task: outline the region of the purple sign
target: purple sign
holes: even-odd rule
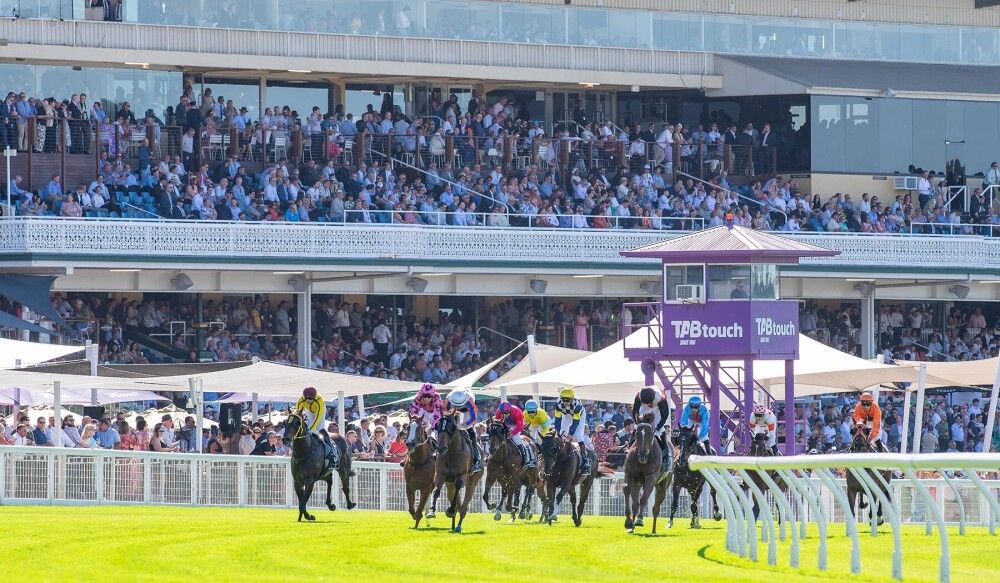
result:
[[[754,301],[737,300],[733,301],[711,301],[701,304],[662,304],[662,353],[665,357],[704,358],[746,358],[784,360],[798,358],[798,336],[799,330],[798,303],[794,301]]]

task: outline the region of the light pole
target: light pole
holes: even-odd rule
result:
[[[11,168],[11,158],[17,155],[16,149],[5,147],[4,154],[6,165],[6,181],[7,179],[6,198],[7,209],[4,213],[8,216],[13,216],[14,213],[11,204],[11,187],[12,183]]]

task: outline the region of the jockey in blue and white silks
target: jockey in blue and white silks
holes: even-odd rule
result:
[[[701,398],[697,396],[691,396],[682,411],[680,426],[689,428],[697,434],[697,438],[704,453],[711,452],[708,442],[709,434],[709,410],[706,404],[703,403]]]

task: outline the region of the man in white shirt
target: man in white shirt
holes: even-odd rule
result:
[[[934,196],[933,187],[929,177],[929,172],[924,171],[918,182],[918,188],[917,186],[919,200],[920,204],[920,208],[924,208],[929,200]]]
[[[389,344],[392,338],[392,334],[383,319],[372,331],[372,337],[375,343],[376,353],[376,359],[385,366],[388,366]]]

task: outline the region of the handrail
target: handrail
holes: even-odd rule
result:
[[[912,345],[917,347],[924,348],[928,353],[937,354],[942,356],[951,361],[957,361],[957,359],[949,355],[929,348],[929,347],[919,343],[913,342]]]
[[[148,214],[155,217],[161,218],[161,215],[151,212],[146,209],[133,205],[127,202],[122,201],[122,205],[129,208]]]
[[[681,171],[675,171],[675,174],[689,178],[699,182],[714,189],[718,189],[735,195],[752,203],[756,206],[762,206],[760,201],[746,196],[738,192],[726,188]],[[775,208],[769,208],[769,212],[777,212],[784,216],[786,223],[788,219],[787,214],[782,210]]]
[[[600,215],[613,224],[611,228],[642,230],[688,232],[705,229],[705,219],[698,217],[625,217]],[[458,211],[430,211],[369,208],[370,209],[348,209],[344,211],[344,221],[334,221],[335,224],[346,224],[351,222],[346,217],[366,212],[370,214],[382,214],[413,213],[421,217],[432,216],[438,219],[432,222],[402,223],[397,222],[383,223],[397,226],[411,227],[432,226],[457,226],[440,221],[441,217],[448,217],[472,214],[478,219],[475,225],[458,225],[459,227],[468,226],[473,227],[486,226],[486,219],[494,213],[487,211],[462,212]],[[526,219],[528,228],[544,228],[577,230],[604,229],[590,226],[589,222],[596,215],[575,215],[560,214],[544,215],[562,219],[569,219],[570,227],[544,225],[540,219],[543,214],[528,215],[507,210],[503,216],[516,219]],[[697,229],[672,229],[664,225],[667,221],[684,223],[688,221],[702,225]],[[659,229],[636,229],[628,224],[639,224],[645,219],[662,222]],[[581,217],[588,220],[587,227],[576,227],[576,219]],[[378,220],[371,223],[378,224]]]
[[[954,235],[966,235],[971,233],[962,233],[961,230],[967,229],[973,232],[989,229],[990,236],[994,236],[994,232],[996,228],[1000,228],[1000,225],[988,224],[964,223],[955,223],[911,222],[908,230],[908,234],[922,234],[913,232],[914,227],[927,227],[931,232],[931,234]],[[946,229],[949,232],[945,233]]]
[[[968,213],[970,205],[970,197],[967,186],[947,186],[951,196],[941,205],[945,208],[950,208],[951,202],[957,197],[961,195],[963,203],[963,211]]]

